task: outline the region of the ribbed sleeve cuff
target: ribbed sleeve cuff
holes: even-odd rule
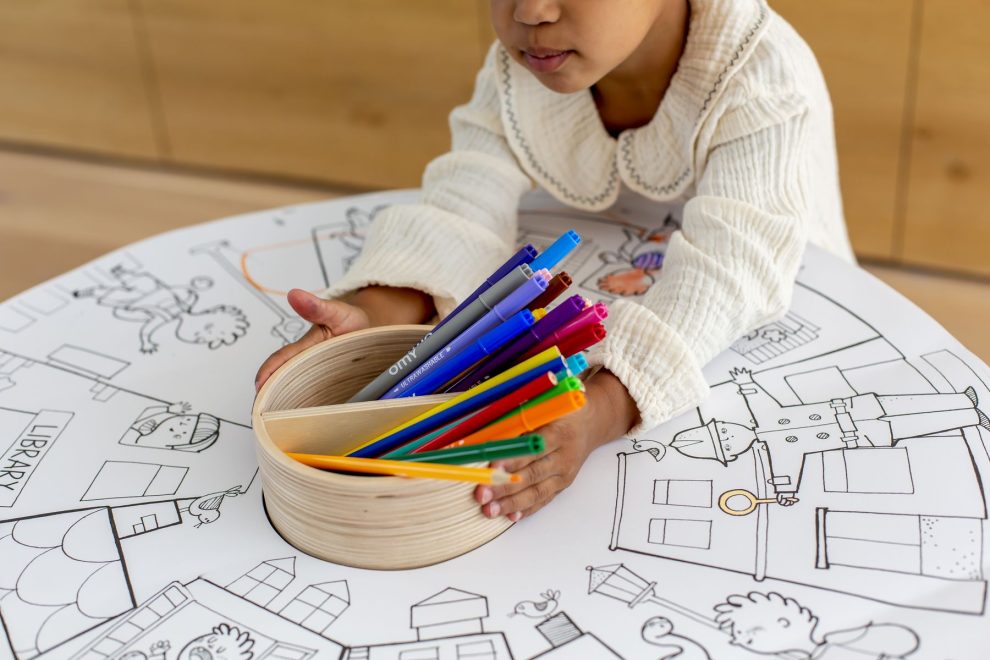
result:
[[[699,403],[707,394],[709,389],[701,369],[678,334],[649,309],[636,302],[620,300],[609,305],[608,335],[599,347],[589,355],[589,363],[609,370],[622,382],[636,403],[640,414],[640,423],[628,432],[630,436],[650,430]]]
[[[324,297],[337,297],[366,286],[375,285],[415,288],[431,295],[441,319],[466,297],[509,256],[510,243],[481,227],[472,227],[466,232],[464,219],[449,212],[422,204],[400,204],[385,209],[375,220],[370,229],[361,254],[344,277],[324,291]]]

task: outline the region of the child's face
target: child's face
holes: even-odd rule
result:
[[[589,88],[628,59],[642,42],[658,18],[667,0],[490,0],[493,25],[499,40],[511,56],[530,71],[544,86],[561,93],[577,92]]]

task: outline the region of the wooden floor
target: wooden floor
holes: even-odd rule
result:
[[[347,192],[319,186],[307,186],[79,160],[71,158],[0,150],[0,300],[121,246],[161,232],[238,213],[338,196]],[[990,283],[908,271],[892,267],[866,266],[872,272],[925,310],[982,359],[990,362]]]

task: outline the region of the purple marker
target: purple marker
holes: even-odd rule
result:
[[[538,252],[531,244],[527,244],[511,257],[489,277],[471,294],[449,314],[434,327],[433,332],[435,332],[449,320],[471,303],[481,294],[520,265],[532,262],[536,257]]]
[[[531,278],[499,302],[486,314],[435,354],[380,398],[384,400],[403,396],[407,390],[449,358],[459,353],[481,337],[485,333],[503,323],[526,306],[548,287],[548,282],[545,270]]]
[[[581,295],[574,295],[564,301],[551,311],[524,334],[489,360],[483,363],[456,382],[447,392],[461,392],[502,369],[508,364],[544,341],[558,330],[576,318],[585,308],[587,302]]]

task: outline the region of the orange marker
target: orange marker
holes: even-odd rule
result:
[[[522,409],[511,417],[490,425],[448,446],[448,448],[477,444],[497,439],[511,438],[530,433],[563,416],[582,408],[586,402],[584,393],[577,391],[569,391],[544,402],[527,409]]]
[[[288,452],[288,456],[306,465],[320,469],[406,477],[450,480],[499,485],[509,483],[517,483],[522,480],[519,475],[507,473],[500,469],[468,467],[457,465],[437,464],[337,456],[296,453]]]

